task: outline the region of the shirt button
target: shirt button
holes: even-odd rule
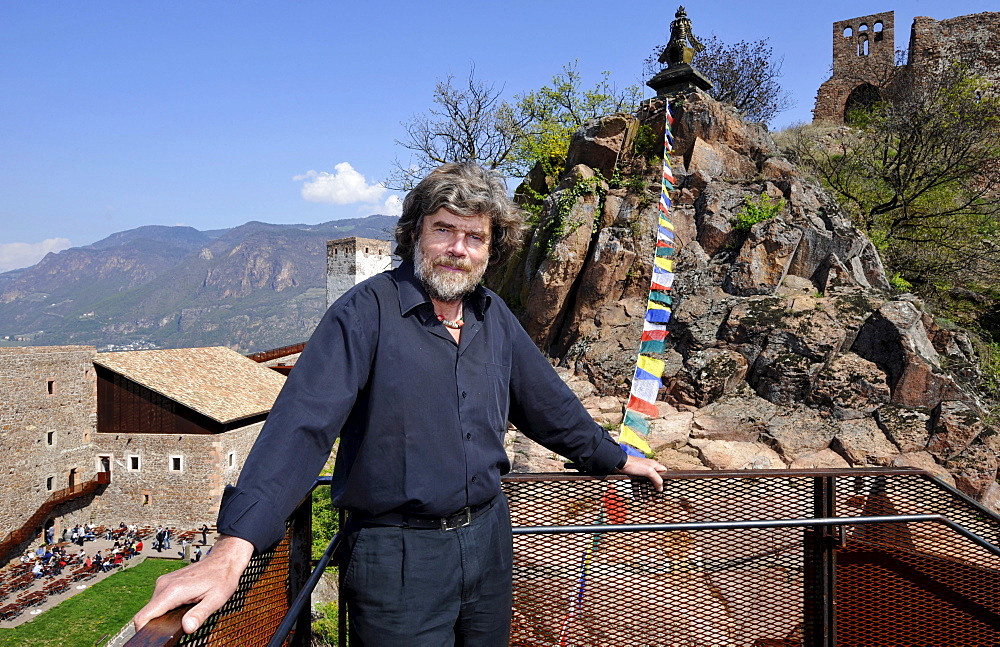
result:
[[[465,398],[466,398],[467,394],[467,392],[465,391],[462,392],[462,397]]]
[[[474,476],[471,478],[471,482],[474,483],[476,482],[477,478],[478,477]]]
[[[466,439],[468,440],[471,439],[472,434],[471,433],[467,433],[466,435]]]

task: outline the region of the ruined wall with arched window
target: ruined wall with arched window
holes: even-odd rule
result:
[[[880,88],[887,71],[895,66],[894,12],[884,12],[837,22],[833,26],[833,76],[819,88],[814,111],[814,120],[824,120],[842,123],[848,110],[848,99],[854,96],[854,108],[859,100],[872,101],[872,89]]]
[[[813,112],[814,121],[843,123],[851,109],[875,102],[896,69],[893,12],[884,12],[833,23],[833,76],[819,87]],[[963,64],[973,72],[1000,87],[1000,12],[984,12],[943,20],[916,16],[911,27],[906,67],[917,76],[939,72],[956,62]]]

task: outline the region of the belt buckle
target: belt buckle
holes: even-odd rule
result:
[[[452,530],[470,525],[472,520],[470,507],[466,507],[451,517],[441,518],[441,530],[444,531]]]

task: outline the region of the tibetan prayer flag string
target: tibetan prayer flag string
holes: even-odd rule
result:
[[[649,419],[657,416],[656,397],[662,382],[664,362],[651,356],[663,353],[666,348],[667,324],[671,318],[672,298],[671,294],[674,278],[675,235],[669,212],[671,205],[669,194],[675,187],[676,182],[670,163],[670,156],[673,146],[672,126],[673,120],[668,102],[665,107],[664,149],[662,179],[652,276],[646,312],[636,365],[624,418],[620,428],[618,441],[628,454],[640,456],[650,454],[651,450],[646,439],[649,433]]]
[[[669,160],[673,142],[671,131],[673,120],[667,103],[665,107],[664,161],[652,277],[638,355],[632,380],[629,399],[617,441],[629,455],[641,456],[652,453],[646,439],[650,432],[649,419],[659,415],[655,404],[664,369],[664,361],[654,356],[663,353],[666,347],[667,325],[671,317],[672,298],[671,293],[674,277],[674,227],[669,218],[669,193],[674,187],[675,181]],[[567,607],[560,631],[558,643],[559,647],[569,647],[575,622],[584,605],[587,580],[594,552],[600,539],[600,533],[596,533],[581,557],[579,581]],[[602,498],[598,522],[617,524],[626,523],[628,511],[628,501],[631,497],[630,487],[627,481],[610,481]]]

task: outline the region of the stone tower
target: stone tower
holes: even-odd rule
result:
[[[355,237],[327,241],[327,303],[328,307],[350,288],[368,278],[391,268],[391,245],[389,241]]]
[[[820,87],[813,112],[815,121],[828,121],[842,123],[847,112],[853,107],[870,105],[879,99],[879,90],[895,66],[894,12],[889,11],[833,23],[833,76]]]

